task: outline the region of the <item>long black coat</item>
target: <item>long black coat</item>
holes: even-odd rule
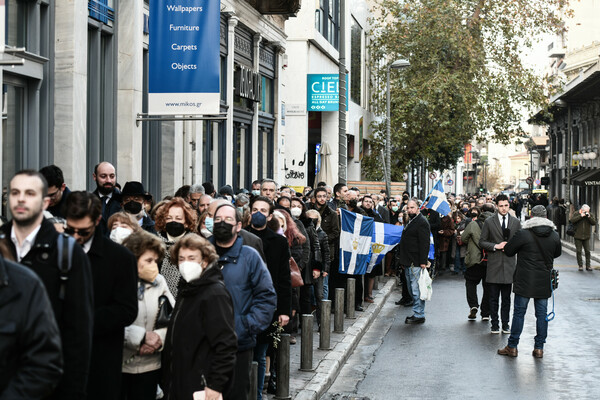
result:
[[[102,233],[108,236],[111,232],[108,232],[107,224],[109,217],[118,212],[122,211],[121,200],[121,194],[119,190],[115,188],[111,197],[108,201],[103,207],[102,218],[99,225]],[[99,197],[101,196],[97,188],[93,193]]]
[[[0,399],[37,399],[47,397],[59,382],[62,372],[62,356],[60,335],[46,291],[40,279],[31,270],[0,257]]]
[[[524,223],[523,228],[512,237],[504,247],[504,253],[510,257],[518,254],[513,286],[513,292],[523,297],[545,299],[551,296],[550,270],[546,264],[561,255],[561,243],[558,234],[555,230],[555,225],[549,220],[545,218],[534,217]],[[536,235],[544,254],[542,255],[532,235]]]
[[[423,264],[427,264],[430,244],[430,229],[428,221],[422,214],[418,213],[409,223],[405,225],[400,242],[398,246],[397,259],[399,264],[403,266],[413,266],[417,267]]]
[[[202,375],[205,379],[208,387],[221,393],[226,393],[230,385],[236,360],[237,342],[234,325],[234,315],[232,299],[224,283],[222,273],[216,265],[205,270],[198,280],[183,284],[170,322],[162,354],[162,370],[169,372],[162,374],[161,386],[165,393],[165,400],[190,400],[194,392],[202,390]]]
[[[291,303],[292,291],[289,262],[290,256],[289,246],[286,238],[274,232],[268,228],[259,231],[248,226],[247,230],[261,239],[263,248],[265,253],[267,267],[270,273],[277,296],[277,308],[272,320],[277,320],[279,315],[286,315],[291,317]]]
[[[61,286],[60,273],[58,265],[57,240],[58,235],[52,223],[44,219],[31,249],[20,262],[35,272],[43,282],[49,297],[60,332],[63,351],[64,369],[63,377],[52,398],[63,400],[80,400],[85,398],[91,351],[94,309],[93,302],[93,286],[91,269],[87,256],[78,244],[74,244],[72,266],[65,285],[65,300],[59,300],[59,291]],[[12,221],[0,227],[0,231],[6,235],[6,243],[15,259],[17,259],[15,247],[10,238],[12,226]]]
[[[90,249],[87,255],[90,261],[94,285],[94,329],[90,370],[88,385],[88,399],[108,400],[119,399],[124,337],[124,328],[135,321],[138,311],[137,288],[137,260],[129,250],[107,238],[97,229]]]

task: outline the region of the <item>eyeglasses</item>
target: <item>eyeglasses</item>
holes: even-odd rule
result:
[[[76,233],[81,237],[85,237],[87,236],[94,230],[95,226],[92,226],[88,228],[82,229],[78,229],[71,227],[67,225],[67,226],[64,230],[64,232],[71,236],[75,234]]]
[[[60,189],[59,189],[53,193],[48,193],[46,196],[50,198],[55,198],[60,191]]]
[[[214,223],[218,223],[224,221],[228,223],[233,224],[236,222],[235,218],[231,217],[228,216],[224,218],[219,216],[214,218]]]

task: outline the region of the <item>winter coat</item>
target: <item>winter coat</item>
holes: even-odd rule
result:
[[[589,216],[584,217],[583,218],[579,212],[575,212],[569,221],[574,224],[575,228],[575,233],[574,238],[580,240],[587,240],[591,237],[592,229],[597,223],[597,221],[593,214],[590,213]]]
[[[165,278],[170,292],[176,300],[178,296],[178,290],[182,281],[177,262],[173,263],[170,258],[170,249],[176,242],[163,231],[158,233],[158,236],[163,240],[166,249],[165,256],[159,269],[160,274]],[[189,233],[191,232],[186,232],[181,238]]]
[[[488,258],[486,278],[486,282],[500,284],[511,284],[513,281],[513,277],[516,265],[516,261],[515,257],[506,255],[503,251],[494,249],[495,245],[505,241],[501,224],[498,218],[497,212],[488,218],[484,222],[478,246],[487,251]],[[512,239],[516,233],[522,227],[518,219],[507,214],[507,228],[509,232],[508,240]]]
[[[550,204],[547,208],[547,216],[549,220],[553,222],[555,226],[559,228],[561,226],[564,224],[564,209],[557,204]]]
[[[311,259],[311,238],[308,233],[304,225],[299,219],[293,219],[299,231],[306,239],[305,243],[300,244],[301,250],[299,253],[297,247],[295,250],[295,254],[291,253],[303,275],[304,279],[306,271],[309,266]],[[305,279],[304,281],[305,285],[307,282]]]
[[[339,248],[340,224],[340,219],[335,210],[331,209],[326,203],[321,209],[315,208],[320,213],[321,217],[321,227],[326,234],[327,234],[329,246],[329,253],[332,260],[335,256],[338,252]]]
[[[232,297],[235,317],[235,327],[238,343],[238,351],[241,352],[256,347],[256,335],[267,329],[270,324],[277,305],[277,297],[269,271],[257,252],[253,248],[243,245],[243,239],[239,236],[232,246],[219,259],[219,264],[222,268],[225,285]],[[216,240],[212,236],[210,242],[214,245]]]
[[[285,237],[274,232],[267,227],[262,230],[253,229],[250,225],[247,230],[261,239],[266,258],[266,265],[269,271],[277,297],[277,308],[274,314],[272,322],[277,319],[279,315],[284,315],[291,316],[291,300],[292,292],[289,261],[290,255],[288,242]]]
[[[156,320],[159,310],[159,297],[165,295],[169,300],[171,306],[175,307],[175,300],[168,288],[167,282],[163,276],[159,274],[153,283],[147,282],[140,279],[138,281],[138,293],[141,293],[141,300],[138,296],[138,313],[134,322],[129,326],[125,328],[124,347],[123,355],[122,372],[130,374],[139,374],[160,369],[161,365],[161,353],[157,352],[147,355],[140,355],[139,352],[141,345],[144,341],[146,332],[152,331],[159,335],[164,347],[166,338],[167,328],[154,329]]]
[[[60,381],[63,365],[60,335],[45,288],[39,277],[29,269],[0,257],[0,400],[25,399],[41,399],[49,396]]]
[[[322,258],[321,269],[320,267],[321,272],[329,273],[330,271],[331,256],[330,251],[328,244],[329,243],[328,236],[322,228],[323,227],[319,226],[316,231],[317,233],[321,249]]]
[[[142,223],[140,226],[142,229],[152,234],[157,234],[157,233],[155,229],[155,222],[148,216],[144,215],[142,219]]]
[[[204,389],[202,376],[206,381],[206,385],[217,392],[225,393],[229,388],[236,360],[237,342],[234,326],[234,309],[232,298],[223,281],[223,276],[217,265],[212,265],[203,272],[199,279],[182,284],[175,308],[172,314],[162,355],[162,366],[163,370],[161,386],[165,394],[165,400],[192,400],[193,393]],[[253,259],[260,260],[260,256],[252,249]],[[240,237],[239,241],[242,248]]]
[[[377,206],[377,212],[381,217],[384,223],[390,223],[390,210],[389,210],[384,206]]]
[[[300,221],[304,226],[309,239],[310,239],[310,258],[308,266],[302,270],[303,280],[305,284],[312,284],[313,279],[312,276],[312,270],[321,270],[322,258],[322,254],[320,244],[316,230],[311,220],[307,218],[303,221]]]
[[[50,221],[43,219],[39,232],[31,249],[21,261],[23,265],[34,271],[43,282],[52,306],[60,332],[63,352],[64,368],[62,380],[51,398],[63,400],[78,400],[85,399],[92,344],[94,313],[93,278],[88,258],[82,248],[76,243],[73,248],[72,266],[65,284],[65,296],[63,300],[58,297],[61,286],[60,271],[58,265],[57,236],[59,235]],[[5,234],[7,244],[14,258],[17,259],[16,250],[14,245],[10,238],[12,226],[12,221],[0,226],[0,231]]]
[[[480,263],[482,259],[482,251],[479,245],[479,242],[481,234],[481,227],[487,218],[491,217],[493,214],[489,212],[482,212],[477,219],[470,222],[462,233],[461,238],[464,244],[466,242],[467,249],[465,257],[465,264],[467,268],[469,268]]]
[[[64,209],[67,199],[71,192],[69,188],[65,187],[64,191],[63,191],[61,199],[59,203],[51,207],[47,207],[47,211],[51,213],[54,217],[65,218]]]
[[[561,242],[553,222],[545,218],[534,217],[524,223],[523,228],[505,245],[504,252],[508,257],[518,254],[513,286],[513,292],[523,297],[542,299],[548,299],[551,295],[551,276],[550,271],[553,265],[548,265],[549,261],[561,256]],[[533,235],[537,236],[543,255],[542,255]]]
[[[97,399],[102,400],[118,399],[120,395],[120,382],[122,366],[124,333],[124,329],[134,321],[138,313],[137,286],[137,262],[135,257],[127,248],[112,241],[101,234],[101,230],[97,229],[92,241],[91,247],[87,254],[92,271],[94,291],[94,330],[87,391],[89,400]]]
[[[422,209],[421,213],[427,220],[429,224],[431,232],[434,238],[437,238],[438,232],[441,228],[441,219],[440,215],[437,211],[430,209]]]
[[[107,236],[110,234],[107,227],[107,224],[109,217],[118,212],[122,211],[121,200],[121,194],[119,190],[115,188],[111,197],[105,205],[103,205],[102,214],[102,218],[100,222],[99,226],[102,232]],[[97,188],[93,193],[94,194],[101,198],[101,203],[102,201],[101,195]]]
[[[246,230],[241,230],[238,234],[243,240],[243,244],[250,247],[254,248],[259,254],[264,263],[266,261],[266,257],[263,248],[263,243],[261,239],[254,234]]]
[[[472,221],[469,219],[462,219],[461,222],[456,225],[456,229],[457,233],[455,237],[455,251],[459,251],[459,257],[462,258],[466,257],[467,247],[466,243],[462,242],[462,236],[461,239],[462,245],[458,245],[458,238],[463,232],[466,228],[466,226]]]
[[[437,230],[433,235],[438,235],[439,241],[439,252],[445,252],[449,250],[451,241],[454,236],[455,227],[451,217],[447,216],[443,216],[441,220],[441,225],[439,230],[444,231],[440,235]]]
[[[401,240],[398,246],[398,254],[397,252],[398,263],[403,266],[413,266],[417,267],[428,262],[428,256],[430,244],[430,228],[426,218],[422,214],[418,213],[409,223],[405,225],[402,234]]]

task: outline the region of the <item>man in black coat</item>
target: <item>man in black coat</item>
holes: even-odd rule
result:
[[[9,206],[14,220],[0,227],[0,231],[5,235],[7,245],[13,258],[35,272],[43,282],[48,294],[61,335],[64,365],[64,375],[51,399],[78,400],[85,399],[91,349],[94,308],[93,307],[93,287],[92,276],[88,259],[79,245],[74,243],[71,266],[65,280],[61,280],[61,274],[58,262],[57,240],[58,236],[53,224],[43,218],[43,212],[49,204],[47,182],[39,172],[31,170],[18,171],[11,181],[9,189]]]
[[[60,381],[63,366],[60,335],[46,291],[40,279],[31,271],[24,267],[0,257],[0,322],[2,320],[0,348],[0,399],[36,399],[48,397]]]
[[[70,192],[69,188],[65,184],[62,170],[58,167],[54,165],[50,165],[43,168],[39,171],[46,179],[48,183],[48,191],[49,205],[47,209],[54,217],[63,218],[65,217],[63,211],[66,200]]]
[[[504,247],[504,253],[510,257],[518,254],[513,287],[514,297],[514,306],[511,333],[506,347],[498,350],[498,354],[516,357],[518,354],[517,349],[529,300],[534,298],[535,313],[537,322],[534,349],[532,355],[537,358],[542,358],[544,344],[546,340],[548,323],[546,319],[548,298],[552,295],[551,284],[551,271],[554,258],[561,256],[561,242],[553,222],[546,218],[546,208],[541,205],[535,205],[532,210],[532,218],[523,224],[523,229],[517,232]]]
[[[274,208],[273,203],[265,196],[254,196],[250,204],[250,208],[252,216],[250,226],[246,229],[261,239],[266,258],[266,264],[271,276],[277,296],[277,307],[272,322],[278,321],[279,325],[283,327],[289,323],[292,310],[292,291],[289,262],[290,258],[289,246],[286,238],[274,232],[267,227],[267,221],[272,219]],[[254,350],[254,361],[258,361],[258,393],[262,393],[266,368],[266,355],[269,344],[273,341],[270,334],[274,332],[275,328],[271,325],[267,330],[257,336],[257,344]]]
[[[91,265],[94,287],[94,325],[90,371],[88,386],[88,399],[117,400],[120,395],[121,369],[123,352],[124,328],[135,321],[138,311],[137,288],[137,262],[133,254],[124,247],[113,242],[104,236],[97,227],[101,219],[101,203],[97,196],[84,191],[72,192],[67,201],[67,225],[65,232],[72,235],[87,253]]]
[[[108,162],[100,162],[94,169],[93,178],[96,183],[97,187],[93,193],[101,199],[102,203],[102,217],[100,225],[103,234],[108,235],[107,228],[108,219],[116,212],[122,211],[120,191],[116,187],[116,172],[114,166]]]
[[[408,285],[413,301],[413,315],[406,318],[405,323],[410,324],[425,323],[424,301],[420,299],[420,294],[418,282],[421,273],[428,273],[427,269],[428,256],[430,244],[430,227],[427,220],[419,211],[419,207],[416,200],[412,199],[407,202],[406,210],[409,217],[409,221],[405,226],[403,231],[401,240],[398,246],[398,264],[404,267]]]

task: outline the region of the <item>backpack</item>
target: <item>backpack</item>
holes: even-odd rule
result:
[[[73,237],[63,233],[59,233],[57,240],[57,264],[59,268],[60,280],[59,300],[64,300],[65,297],[66,285],[72,265],[73,252],[75,241]]]

